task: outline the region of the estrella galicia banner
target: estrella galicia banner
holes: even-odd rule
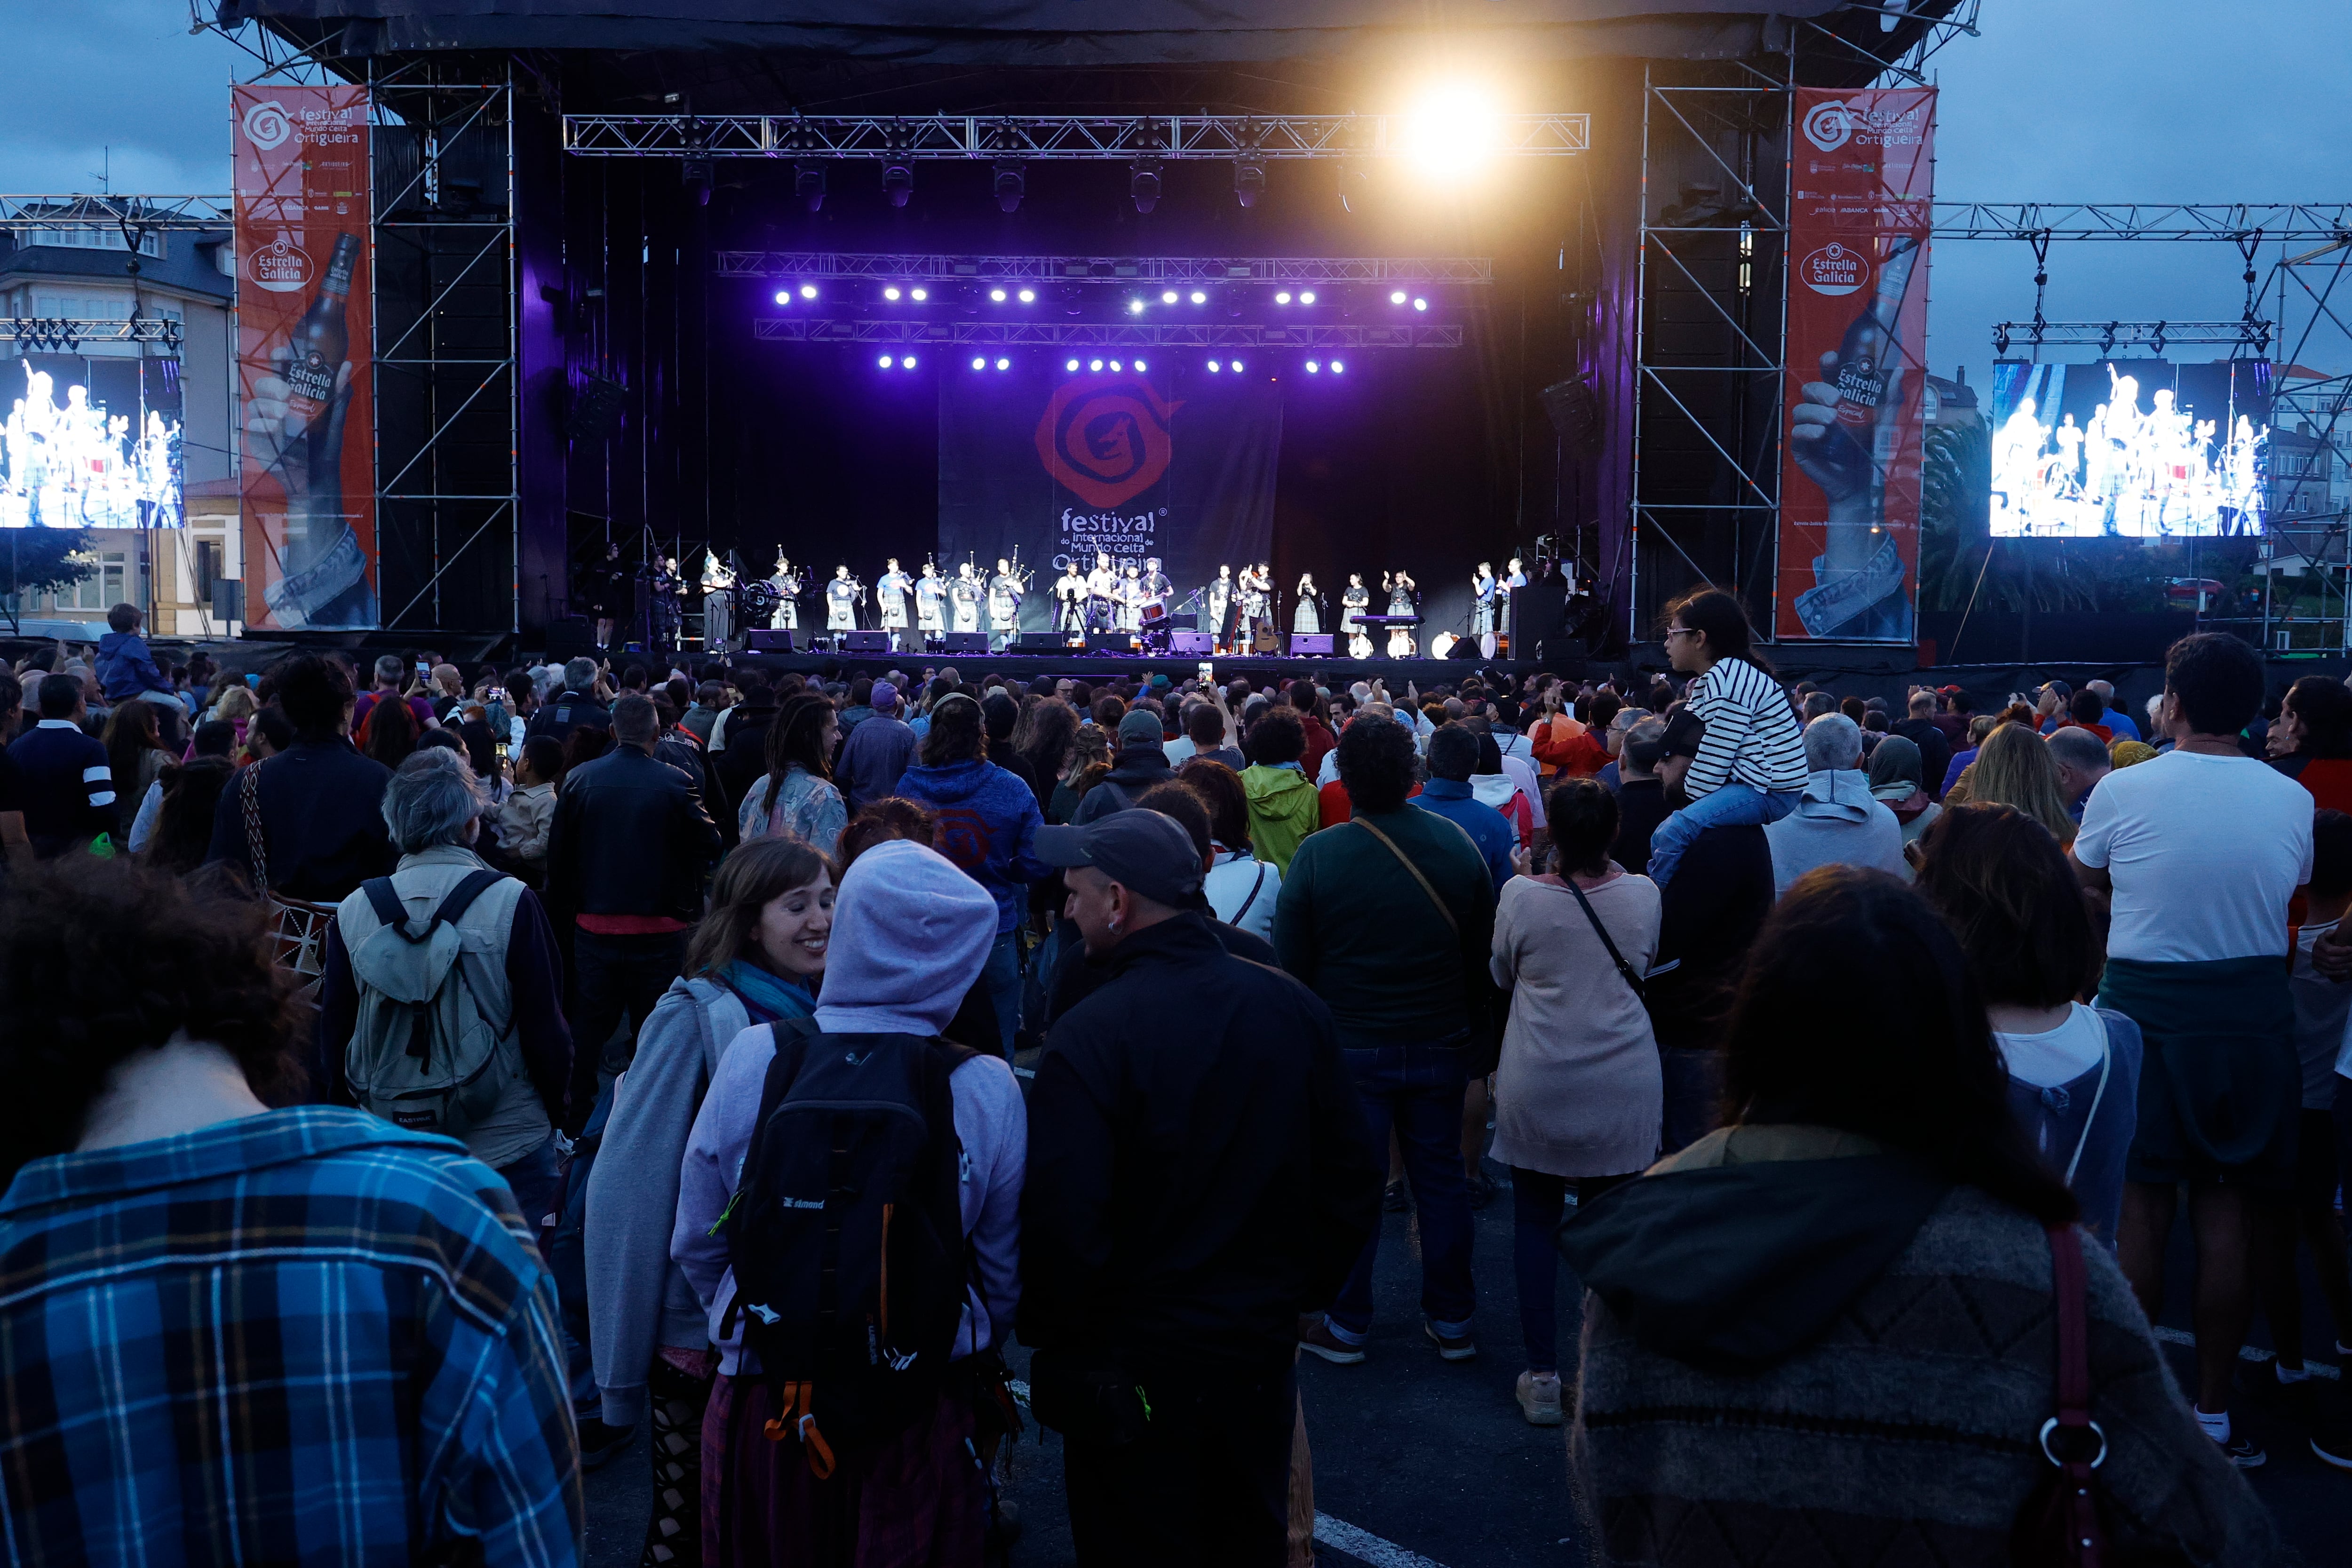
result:
[[[378,623],[372,391],[369,98],[364,87],[274,85],[232,88],[236,248],[238,266],[237,354],[247,623],[256,630],[373,628]]]
[[[1790,411],[1781,475],[1776,631],[1783,638],[1913,642],[1921,483],[1928,238],[1931,224],[1934,88],[1837,90],[1800,88],[1794,96],[1784,403]]]
[[[1282,413],[1279,387],[1271,380],[1185,370],[1061,373],[1058,367],[1037,366],[1002,373],[946,372],[940,380],[939,491],[940,567],[946,576],[968,560],[986,577],[1003,558],[1034,575],[1020,615],[1024,630],[1053,626],[1053,583],[1073,561],[1084,574],[1106,553],[1116,569],[1156,558],[1173,584],[1173,609],[1228,564],[1236,573],[1269,554]]]

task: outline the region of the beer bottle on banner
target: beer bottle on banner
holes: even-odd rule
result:
[[[288,405],[307,428],[317,425],[333,403],[336,380],[347,355],[350,338],[345,310],[359,245],[355,234],[339,234],[320,291],[293,331],[282,374],[289,388]]]
[[[1897,359],[1896,327],[1908,279],[1921,245],[1916,236],[1897,236],[1891,240],[1889,255],[1881,262],[1872,300],[1847,328],[1839,347],[1836,377],[1838,430],[1825,437],[1817,461],[1859,488],[1874,480],[1872,454],[1877,444],[1874,436],[1866,446],[1862,432],[1873,430],[1888,388],[1892,363]]]

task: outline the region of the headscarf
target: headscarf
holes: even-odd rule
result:
[[[2120,737],[2110,743],[2109,752],[2113,767],[2120,769],[2148,761],[2158,754],[2154,748],[2141,741]]]
[[[1906,736],[1882,732],[1868,762],[1867,773],[1872,797],[1892,808],[1899,822],[1908,823],[1931,805],[1923,784],[1923,756],[1916,743]]]

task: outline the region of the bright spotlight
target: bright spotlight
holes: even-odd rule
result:
[[[880,368],[887,370],[893,367],[894,362],[892,356],[887,353],[880,356],[877,363]]]
[[[1100,372],[1104,367],[1104,362],[1098,358],[1089,361],[1089,370],[1093,372]]]
[[[1329,370],[1334,375],[1344,374],[1345,368],[1343,362],[1333,360],[1329,364]]]
[[[995,363],[995,368],[1001,372],[1008,370],[1010,365],[1010,360],[1006,357],[1000,357]]]
[[[1139,358],[1133,362],[1133,369],[1139,373],[1146,371],[1148,367],[1145,361]]]
[[[918,302],[925,301],[928,298],[928,290],[920,287],[915,287],[910,292],[911,300]]]
[[[1235,373],[1241,373],[1244,367],[1242,361],[1236,359],[1230,362],[1229,368]]]
[[[800,287],[799,293],[801,298],[804,300],[815,300],[818,295],[818,289],[813,284],[804,283]]]
[[[1305,370],[1310,374],[1318,374],[1321,368],[1319,363],[1314,360],[1310,360],[1305,363]]]
[[[1221,362],[1213,359],[1207,363],[1207,368],[1210,373],[1216,374],[1221,372]]]
[[[1205,291],[1194,290],[1190,294],[1190,301],[1196,305],[1205,304],[1207,298]]]
[[[1403,290],[1394,290],[1390,297],[1390,302],[1393,305],[1402,305],[1406,302],[1408,296]]]
[[[777,292],[773,299],[776,304],[782,305],[789,304],[791,298],[790,290],[784,290]]]
[[[1079,361],[1073,358],[1066,361],[1066,372],[1076,373],[1079,368]]]
[[[971,370],[980,371],[985,369],[986,362],[985,357],[976,357],[971,360]]]
[[[1415,298],[1412,301],[1412,308],[1417,311],[1426,311],[1428,308],[1428,300],[1424,298]]]
[[[1275,297],[1277,305],[1288,305],[1292,300],[1292,294],[1286,290],[1277,291]]]
[[[917,366],[917,358],[912,355],[903,356],[900,362],[900,368],[911,370]]]
[[[1161,300],[1163,303],[1171,304],[1178,302],[1179,296],[1176,290],[1169,289],[1162,292]]]
[[[883,291],[885,299],[891,301],[898,301],[901,297],[901,291],[897,286],[887,286]]]
[[[1316,301],[1317,296],[1311,289],[1300,293],[1298,297],[1300,303],[1312,306]]]
[[[1108,368],[1115,373],[1121,371],[1122,367],[1120,361],[1115,359],[1108,362]]]
[[[1130,313],[1139,314],[1142,313],[1146,308],[1145,301],[1139,298],[1130,300],[1129,307]]]
[[[1007,298],[1007,292],[1001,288],[991,289],[989,298],[995,302],[1003,302]]]
[[[1020,302],[1026,304],[1034,302],[1036,296],[1034,289],[1025,288],[1020,290],[1017,297]]]
[[[1492,91],[1466,84],[1453,84],[1432,90],[1405,119],[1400,142],[1407,159],[1424,172],[1457,175],[1479,164],[1497,150],[1502,139],[1502,123]]]

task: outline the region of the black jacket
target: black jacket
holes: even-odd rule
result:
[[[233,864],[251,883],[255,879],[243,809],[245,777],[254,773],[270,887],[287,896],[324,903],[339,902],[368,878],[390,874],[400,858],[389,839],[380,804],[392,771],[358,752],[346,738],[299,744],[232,776],[219,801],[206,861]]]
[[[736,712],[726,729],[726,749],[712,754],[713,769],[730,805],[739,805],[748,789],[767,773],[766,751],[769,731],[781,709],[764,690],[758,695],[766,700],[748,703]]]
[[[1281,971],[1228,955],[1204,916],[1189,911],[1128,937],[1108,962],[1112,977],[1052,1029],[1029,1100],[1029,1173],[1024,1196],[1020,1339],[1031,1347],[1119,1352],[1162,1363],[1289,1363],[1299,1313],[1328,1304],[1375,1225],[1385,1161],[1373,1144],[1322,1003]],[[1171,1013],[1166,999],[1181,987],[1189,1007]]]
[[[1940,795],[1941,782],[1949,763],[1951,746],[1942,729],[1929,718],[1906,719],[1894,725],[1891,732],[1912,740],[1921,750],[1925,786],[1931,795]]]
[[[1114,764],[1081,803],[1072,818],[1074,826],[1085,826],[1118,811],[1132,807],[1144,793],[1159,784],[1173,780],[1174,773],[1162,746],[1135,745],[1120,752]]]
[[[700,792],[687,773],[633,747],[620,746],[566,774],[551,826],[546,893],[561,921],[582,913],[661,916],[691,921],[700,917],[703,876],[722,847],[721,834],[703,805]]]
[[[1691,843],[1662,896],[1658,953],[1644,989],[1656,1042],[1664,1047],[1696,1048],[1719,1045],[1719,1026],[1746,963],[1747,954],[1775,900],[1776,888],[1769,843],[1760,826],[1708,827]]]
[[[566,689],[540,708],[526,723],[526,740],[545,735],[562,744],[575,728],[585,727],[609,731],[611,728],[611,710],[590,693]]]
[[[1622,780],[1617,793],[1621,816],[1619,832],[1612,848],[1612,858],[1631,874],[1646,874],[1653,832],[1671,813],[1665,800],[1663,783],[1654,776]]]

